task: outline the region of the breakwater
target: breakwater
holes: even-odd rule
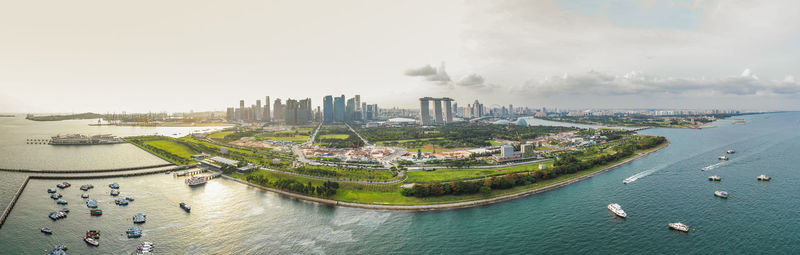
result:
[[[106,169],[84,170],[46,170],[24,169],[16,169],[0,168],[0,171],[16,172],[33,173],[93,173],[112,172],[125,171],[145,169],[170,166],[175,166],[175,164],[169,163],[164,163],[166,164],[161,164],[145,166],[133,167],[124,168]]]
[[[4,211],[2,215],[0,215],[0,227],[1,229],[11,211],[16,203],[19,197],[23,191],[26,187],[30,179],[30,177],[26,177],[22,184],[18,190],[13,197],[11,201]]]

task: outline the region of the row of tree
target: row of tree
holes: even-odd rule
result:
[[[325,181],[322,185],[316,186],[309,182],[304,184],[294,179],[279,179],[276,181],[272,182],[265,176],[257,174],[251,174],[245,177],[245,181],[263,186],[273,187],[275,188],[313,196],[328,197],[337,193],[335,191],[340,187],[338,182]]]

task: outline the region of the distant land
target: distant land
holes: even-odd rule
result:
[[[15,115],[1,114],[0,113],[0,117],[15,117]]]
[[[32,114],[27,114],[26,119],[34,121],[59,121],[63,120],[86,119],[91,119],[102,118],[104,115],[95,113],[88,112],[84,113],[65,115],[54,115],[36,116]]]

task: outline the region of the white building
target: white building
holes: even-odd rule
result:
[[[514,153],[514,149],[512,146],[508,145],[503,145],[500,150],[501,152],[501,157],[504,158],[510,158],[515,156]]]

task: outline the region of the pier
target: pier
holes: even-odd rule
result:
[[[3,225],[7,218],[17,201],[23,191],[26,187],[30,179],[30,177],[26,177],[23,183],[15,194],[11,201],[4,211],[2,215],[0,215],[0,227],[1,229]]]

